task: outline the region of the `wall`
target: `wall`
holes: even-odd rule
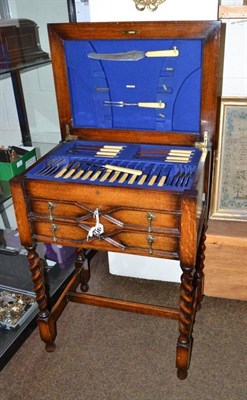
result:
[[[226,25],[226,34],[224,52],[223,75],[222,97],[247,97],[247,20],[222,20]]]
[[[184,1],[178,0],[166,0],[165,3],[161,4],[155,12],[152,12],[147,9],[141,12],[136,9],[133,0],[104,0],[102,5],[102,0],[90,0],[90,15],[91,21],[121,21],[156,20],[192,20],[199,19],[204,20],[217,18],[218,0],[188,0]]]

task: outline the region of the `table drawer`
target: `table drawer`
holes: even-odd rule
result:
[[[119,249],[123,251],[134,250],[140,253],[145,252],[145,254],[152,254],[157,251],[160,252],[164,252],[177,253],[178,249],[178,235],[170,236],[139,231],[134,231],[121,228],[118,228],[110,232],[104,231],[100,237],[94,236],[89,238],[88,234],[90,226],[86,225],[58,224],[40,221],[33,221],[33,230],[35,238],[40,241],[61,244],[86,247],[94,249],[109,250]]]
[[[115,228],[116,226],[120,227],[145,230],[149,232],[156,231],[164,232],[168,229],[179,229],[180,215],[178,212],[169,212],[152,209],[132,208],[125,207],[107,206],[101,205],[99,209],[99,214],[101,222],[104,226]],[[86,205],[76,202],[64,202],[40,200],[32,200],[30,203],[31,219],[41,218],[56,222],[61,222],[66,221],[79,224],[84,221],[89,224],[95,224],[94,214],[95,208],[90,205]]]

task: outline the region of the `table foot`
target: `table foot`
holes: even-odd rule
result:
[[[180,337],[179,337],[177,345],[176,363],[177,371],[177,375],[180,380],[186,379],[187,376],[190,363],[190,359],[193,340],[192,336],[191,336],[189,341],[184,341],[184,338]]]
[[[86,282],[86,284],[81,284],[80,289],[82,292],[87,292],[89,290],[89,286]]]
[[[50,353],[54,352],[56,348],[56,344],[54,343],[47,343],[45,346],[46,351]]]
[[[188,374],[188,370],[186,369],[178,369],[177,372],[177,377],[181,380],[182,380],[186,379]]]

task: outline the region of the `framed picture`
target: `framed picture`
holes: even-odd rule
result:
[[[211,205],[211,219],[239,220],[247,220],[247,99],[231,98],[222,98],[221,103],[219,127],[219,137],[218,150],[215,156],[215,161],[213,181],[213,189]]]

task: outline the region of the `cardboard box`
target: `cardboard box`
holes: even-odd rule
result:
[[[46,258],[53,261],[58,263],[60,268],[63,269],[69,268],[75,260],[76,256],[76,249],[73,247],[59,245],[49,244],[45,244],[46,254],[45,253]]]
[[[0,162],[0,180],[4,180],[7,181],[11,179],[13,177],[23,172],[29,167],[37,160],[36,151],[34,147],[28,147],[20,146],[19,145],[20,149],[24,149],[28,152],[21,156],[16,160],[10,163],[6,162]]]

